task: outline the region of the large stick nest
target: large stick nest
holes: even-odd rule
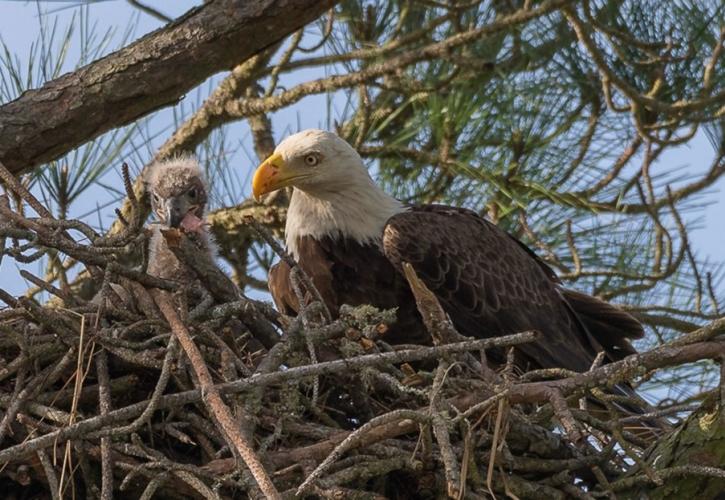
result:
[[[486,349],[508,349],[537,337],[534,331],[493,339],[466,339],[457,334],[435,299],[411,271],[408,276],[434,342],[431,346],[391,346],[384,341],[387,328],[395,319],[395,311],[343,307],[336,320],[327,320],[323,304],[313,299],[298,318],[283,317],[266,304],[243,297],[221,272],[189,259],[188,237],[173,233],[175,253],[197,273],[193,286],[181,286],[154,278],[124,263],[146,237],[140,220],[129,220],[123,233],[104,237],[79,221],[59,221],[5,172],[4,179],[22,207],[26,202],[38,215],[31,217],[12,207],[8,197],[0,198],[0,255],[22,262],[64,254],[85,265],[97,292],[91,301],[67,285],[57,288],[23,270],[24,277],[51,296],[49,300],[12,296],[1,290],[0,335],[0,441],[0,487],[7,498],[112,498],[222,498],[314,496],[336,498],[491,498],[587,498],[635,495],[640,488],[654,488],[676,479],[691,478],[706,489],[725,477],[719,463],[683,463],[670,451],[671,440],[685,435],[690,419],[652,445],[652,433],[642,432],[644,420],[681,415],[694,407],[673,404],[646,416],[618,416],[586,407],[594,397],[611,409],[616,401],[605,394],[607,386],[672,366],[725,357],[722,320],[658,348],[579,374],[557,370],[517,373],[512,360],[501,368],[487,365]],[[698,445],[701,451],[723,435],[715,394],[696,416],[699,430],[712,423]],[[300,294],[315,295],[303,273],[296,274]]]

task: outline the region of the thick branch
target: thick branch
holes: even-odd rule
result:
[[[107,131],[134,121],[151,112],[176,102],[187,92],[213,74],[228,69],[278,41],[316,18],[334,4],[336,0],[215,0],[189,12],[173,23],[146,36],[118,51],[73,72],[46,83],[42,88],[26,92],[18,99],[0,107],[0,160],[14,173],[19,173],[53,159]]]

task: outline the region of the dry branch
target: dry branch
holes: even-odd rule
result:
[[[154,294],[155,300],[179,342],[182,346],[194,369],[203,400],[230,445],[243,460],[251,472],[265,496],[275,500],[281,498],[265,469],[256,454],[249,440],[244,436],[229,409],[222,399],[219,391],[215,386],[211,375],[201,353],[191,337],[190,333],[176,312],[173,303],[172,297],[167,292],[159,291]]]

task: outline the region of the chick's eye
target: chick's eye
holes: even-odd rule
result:
[[[188,191],[188,194],[191,199],[196,198],[197,194],[197,190],[194,188],[193,188]]]
[[[314,154],[310,154],[306,156],[305,156],[304,160],[307,166],[315,166],[318,164],[319,160],[318,156]]]

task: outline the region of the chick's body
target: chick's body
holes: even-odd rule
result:
[[[148,178],[148,188],[151,198],[152,210],[160,222],[149,226],[151,233],[149,244],[149,258],[147,271],[150,275],[183,283],[191,283],[194,279],[194,272],[180,261],[169,247],[168,239],[164,234],[165,230],[181,229],[186,233],[198,249],[199,258],[214,261],[214,252],[210,236],[203,222],[207,199],[207,185],[200,167],[196,159],[190,156],[182,156],[159,162],[152,166]]]

